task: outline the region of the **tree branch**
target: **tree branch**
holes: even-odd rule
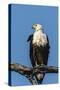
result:
[[[58,67],[54,66],[45,66],[45,65],[34,67],[35,68],[25,66],[20,64],[14,63],[16,64],[9,64],[9,70],[11,70],[19,73],[23,75],[27,75],[34,74],[39,72],[40,73],[58,73]]]
[[[34,75],[38,73],[58,73],[58,67],[52,66],[47,66],[43,65],[35,67],[34,68],[25,66],[20,64],[15,63],[13,64],[9,64],[9,71],[14,71],[22,75],[24,75],[34,86],[34,84],[38,84],[37,80],[34,78]]]
[[[35,85],[36,84],[37,86],[38,83],[36,79],[34,77],[32,80],[32,76],[33,77],[31,73],[32,73],[32,68],[30,68],[26,66],[20,64],[14,63],[16,64],[9,64],[9,71],[14,71],[20,74],[25,76],[31,83],[31,84]]]

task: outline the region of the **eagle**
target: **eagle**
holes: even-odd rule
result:
[[[34,33],[30,35],[29,36],[27,41],[30,43],[29,48],[30,46],[29,50],[29,54],[31,63],[33,68],[40,65],[40,66],[43,65],[47,65],[48,61],[49,54],[50,44],[49,46],[49,41],[48,37],[44,32],[43,26],[40,24],[33,24],[32,27],[33,30],[34,28]],[[38,81],[39,84],[41,84],[45,75],[46,74],[38,73],[35,75],[37,81]]]

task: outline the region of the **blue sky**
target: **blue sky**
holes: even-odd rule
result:
[[[57,50],[58,42],[57,36],[58,30],[58,9],[57,7],[45,6],[38,6],[28,5],[12,4],[11,7],[11,63],[19,63],[27,66],[31,66],[29,55],[29,43],[27,43],[28,36],[33,33],[32,26],[32,24],[37,23],[42,24],[44,29],[44,32],[48,35],[50,44],[50,52],[48,61],[48,65],[51,66],[58,66],[58,48]],[[11,72],[11,82],[13,86],[20,85],[31,85],[29,81],[23,76],[15,72]],[[43,84],[48,84],[57,83],[58,81],[58,74],[46,74],[43,81]]]

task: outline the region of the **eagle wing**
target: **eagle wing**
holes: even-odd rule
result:
[[[42,46],[39,47],[33,44],[32,43],[33,39],[33,35],[34,34],[30,35],[27,41],[30,41],[30,48],[29,49],[30,53],[29,53],[32,66],[35,67],[37,62],[37,65],[41,65],[42,64],[47,65],[49,53],[50,45],[49,44],[48,35],[47,38],[47,43],[44,47]]]
[[[30,43],[30,46],[29,46],[30,48],[29,48],[29,56],[30,56],[30,61],[31,61],[32,66],[34,67],[35,66],[34,58],[33,58],[33,44],[32,44],[32,41],[33,41],[33,34],[31,34],[28,38],[27,42],[29,42]],[[30,41],[30,42],[29,41]]]

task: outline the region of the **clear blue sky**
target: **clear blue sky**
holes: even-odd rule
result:
[[[51,66],[58,66],[58,48],[57,50],[58,43],[57,36],[58,38],[57,34],[58,30],[58,9],[57,7],[43,6],[34,6],[28,5],[12,4],[11,9],[11,63],[19,63],[27,66],[31,66],[29,55],[29,43],[27,43],[27,39],[29,35],[33,33],[32,26],[32,24],[37,23],[39,23],[43,25],[44,31],[48,36],[49,38],[50,45],[51,49],[50,47],[50,52],[48,61],[48,65]],[[11,72],[11,78],[12,84],[13,86],[20,85],[31,85],[29,81],[23,76],[15,72]],[[43,84],[48,84],[57,83],[58,81],[58,74],[46,74],[43,81]]]

